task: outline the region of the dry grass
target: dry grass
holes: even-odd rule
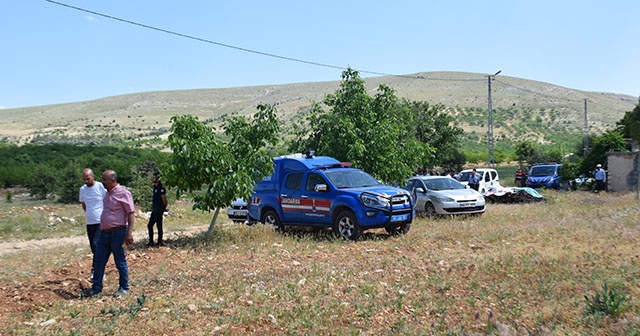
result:
[[[131,296],[118,300],[107,295],[97,299],[79,300],[76,295],[90,262],[88,257],[69,246],[53,253],[25,252],[2,257],[3,268],[10,268],[15,278],[6,273],[0,283],[0,299],[5,303],[0,310],[1,334],[133,334],[137,335],[216,334],[436,334],[637,335],[640,329],[640,259],[637,246],[640,235],[640,208],[634,194],[547,193],[547,203],[517,205],[490,205],[485,216],[469,218],[418,219],[407,236],[389,237],[381,231],[371,231],[358,243],[339,241],[326,231],[290,230],[285,236],[262,224],[252,227],[220,223],[211,242],[198,235],[183,235],[170,241],[169,248],[148,249],[136,244],[129,253],[132,287]],[[603,283],[623,286],[631,298],[631,309],[619,319],[584,315],[585,297],[599,290]],[[110,263],[105,294],[117,290],[116,272]]]

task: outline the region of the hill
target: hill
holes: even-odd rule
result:
[[[261,103],[276,104],[285,132],[292,119],[302,116],[314,102],[320,102],[326,94],[332,93],[340,86],[338,81],[230,88],[148,92],[116,96],[81,102],[0,110],[0,140],[11,143],[41,143],[60,142],[84,144],[133,143],[140,145],[157,145],[168,136],[171,115],[191,114],[213,126],[219,125],[224,116],[237,115],[249,116],[256,112],[255,106]],[[585,97],[588,101],[587,107],[590,132],[600,132],[611,127],[638,103],[637,97],[612,93],[579,91],[547,83],[499,75],[492,83],[492,101],[494,113],[494,133],[497,141],[518,141],[526,139],[552,143],[562,136],[584,134]],[[444,104],[457,120],[457,125],[464,129],[468,141],[481,143],[486,140],[487,102],[487,78],[484,74],[453,72],[427,72],[410,75],[365,78],[367,85],[373,95],[380,84],[384,84],[396,90],[398,97],[419,101],[427,101],[431,104]]]

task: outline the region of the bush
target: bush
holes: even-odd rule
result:
[[[622,315],[632,307],[625,303],[630,300],[624,289],[617,286],[609,287],[605,282],[601,291],[598,292],[591,297],[585,296],[586,304],[585,313],[589,315],[596,315],[598,314],[605,315],[616,318]]]
[[[55,169],[48,165],[43,164],[37,166],[27,181],[26,186],[29,191],[30,195],[38,199],[46,199],[49,194],[53,193],[56,188],[57,179],[58,175],[55,173]]]
[[[56,194],[58,197],[57,201],[62,203],[69,204],[79,202],[79,190],[83,183],[82,178],[82,168],[76,164],[71,164],[62,170],[60,175],[58,178],[58,182],[56,186]],[[98,180],[101,177],[97,176]]]

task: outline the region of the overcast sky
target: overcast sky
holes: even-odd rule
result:
[[[89,13],[44,0],[6,0],[0,6],[0,108],[24,107],[89,100],[123,94],[148,91],[215,88],[339,80],[343,68],[397,75],[431,71],[456,71],[491,74],[501,69],[503,75],[546,82],[574,89],[640,95],[640,1],[617,0],[489,1],[355,1],[341,0],[301,1],[109,0],[58,0],[64,4],[95,12]],[[112,18],[124,20],[151,27],[147,28]]]

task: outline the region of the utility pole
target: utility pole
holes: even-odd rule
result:
[[[589,145],[588,140],[588,127],[587,106],[587,98],[584,98],[584,138],[583,157],[586,157],[587,155]]]
[[[493,75],[487,75],[488,81],[488,128],[487,135],[488,155],[488,159],[487,163],[488,167],[494,167],[494,151],[493,130],[492,107],[491,84],[492,80],[494,80],[497,75],[501,73],[501,69]]]

